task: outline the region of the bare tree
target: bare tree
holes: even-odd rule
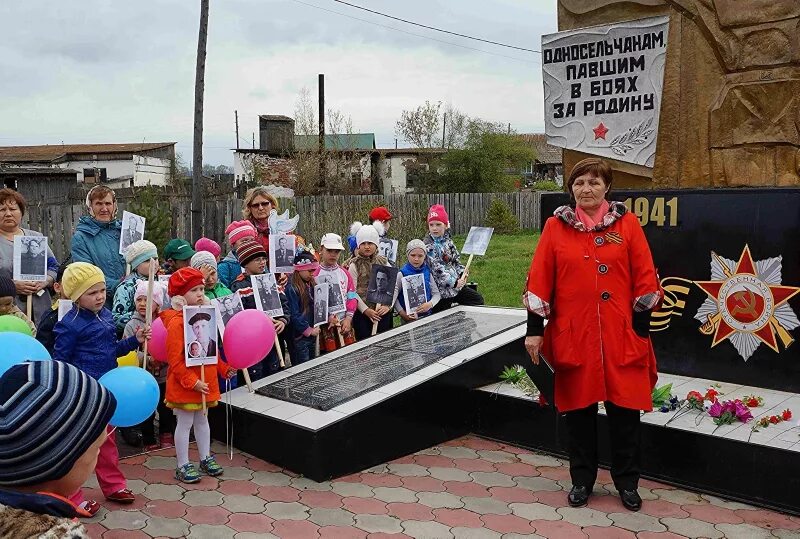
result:
[[[209,0],[201,0],[200,23],[198,41],[196,68],[194,120],[193,162],[192,185],[192,240],[195,241],[202,236],[202,164],[203,122],[204,83],[207,43],[209,8]]]
[[[396,135],[417,148],[427,148],[442,147],[440,112],[442,105],[441,101],[434,103],[426,100],[425,104],[420,106],[413,110],[404,110],[396,125]]]

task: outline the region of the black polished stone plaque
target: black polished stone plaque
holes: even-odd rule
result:
[[[395,381],[439,360],[463,350],[497,334],[524,323],[524,319],[519,316],[458,311],[433,321],[416,323],[410,329],[369,346],[343,355],[260,388],[256,392],[262,395],[322,410],[328,410],[368,392]]]

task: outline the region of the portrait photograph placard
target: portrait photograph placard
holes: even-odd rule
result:
[[[240,294],[238,292],[217,298],[211,300],[211,304],[215,306],[218,314],[217,325],[220,335],[222,335],[224,340],[224,328],[233,316],[244,309],[242,303]]]
[[[373,264],[371,270],[366,299],[369,302],[386,306],[390,306],[393,304],[394,294],[398,276],[399,270],[394,267]]]
[[[251,276],[252,287],[255,301],[257,308],[272,318],[284,315],[283,309],[281,303],[277,282],[273,273],[266,273],[264,274]]]
[[[296,238],[294,235],[270,234],[269,239],[269,265],[271,273],[292,273],[294,269],[295,243]]]
[[[485,255],[493,233],[493,228],[485,227],[478,227],[475,226],[471,227],[462,250],[462,254],[469,254],[481,256]]]
[[[186,365],[190,367],[217,363],[217,311],[215,306],[185,306],[183,313],[185,345],[185,355]]]
[[[344,294],[338,280],[337,274],[322,270],[316,278],[317,283],[327,283],[329,286],[329,296],[327,310],[329,315],[341,313],[346,311],[346,303]]]
[[[21,281],[31,281],[40,282],[47,280],[47,263],[48,241],[47,237],[43,236],[14,236],[14,242],[13,279]]]
[[[131,244],[144,238],[145,226],[146,218],[127,211],[123,211],[122,226],[120,239],[119,254],[124,256],[127,249]]]
[[[420,306],[426,302],[426,290],[425,275],[421,273],[402,277],[402,285],[405,305],[407,313],[416,313]]]
[[[397,260],[398,244],[400,243],[395,239],[381,238],[378,248],[379,254],[387,258],[387,260],[393,264],[396,264]]]
[[[327,283],[319,283],[314,288],[314,328],[324,324],[328,322],[328,302],[330,285]]]

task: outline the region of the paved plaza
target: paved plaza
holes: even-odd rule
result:
[[[800,538],[800,518],[678,489],[643,479],[639,490],[645,501],[640,513],[625,511],[614,492],[609,473],[602,469],[588,508],[568,508],[565,495],[571,486],[566,461],[482,438],[467,436],[332,482],[317,483],[240,452],[234,452],[232,462],[221,445],[214,443],[219,461],[226,469],[221,480],[205,477],[196,485],[179,484],[173,477],[174,449],[123,459],[121,467],[138,499],[132,506],[119,506],[103,501],[104,507],[87,525],[93,537],[134,539],[154,537],[227,539],[284,538],[504,538],[555,538],[674,539],[682,537],[728,538],[733,539]],[[87,495],[103,499],[92,477]],[[193,447],[192,458],[198,460]]]

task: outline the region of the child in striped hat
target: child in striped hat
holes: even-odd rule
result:
[[[90,517],[90,513],[70,502],[68,497],[83,485],[94,468],[101,447],[106,440],[108,424],[116,408],[116,401],[113,395],[92,378],[73,366],[59,361],[35,361],[12,366],[0,378],[0,456],[0,527],[3,537],[52,537],[89,538],[88,532],[75,517]]]
[[[230,288],[233,293],[239,292],[244,309],[257,309],[251,276],[265,273],[267,262],[267,253],[262,245],[254,240],[248,239],[241,242],[237,248],[238,259],[244,269],[244,273],[238,276]],[[275,373],[281,369],[277,353],[273,347],[265,359],[248,369],[252,380],[256,380]],[[276,334],[281,335],[289,321],[290,311],[289,305],[284,293],[280,293],[281,305],[285,316],[273,318]]]

